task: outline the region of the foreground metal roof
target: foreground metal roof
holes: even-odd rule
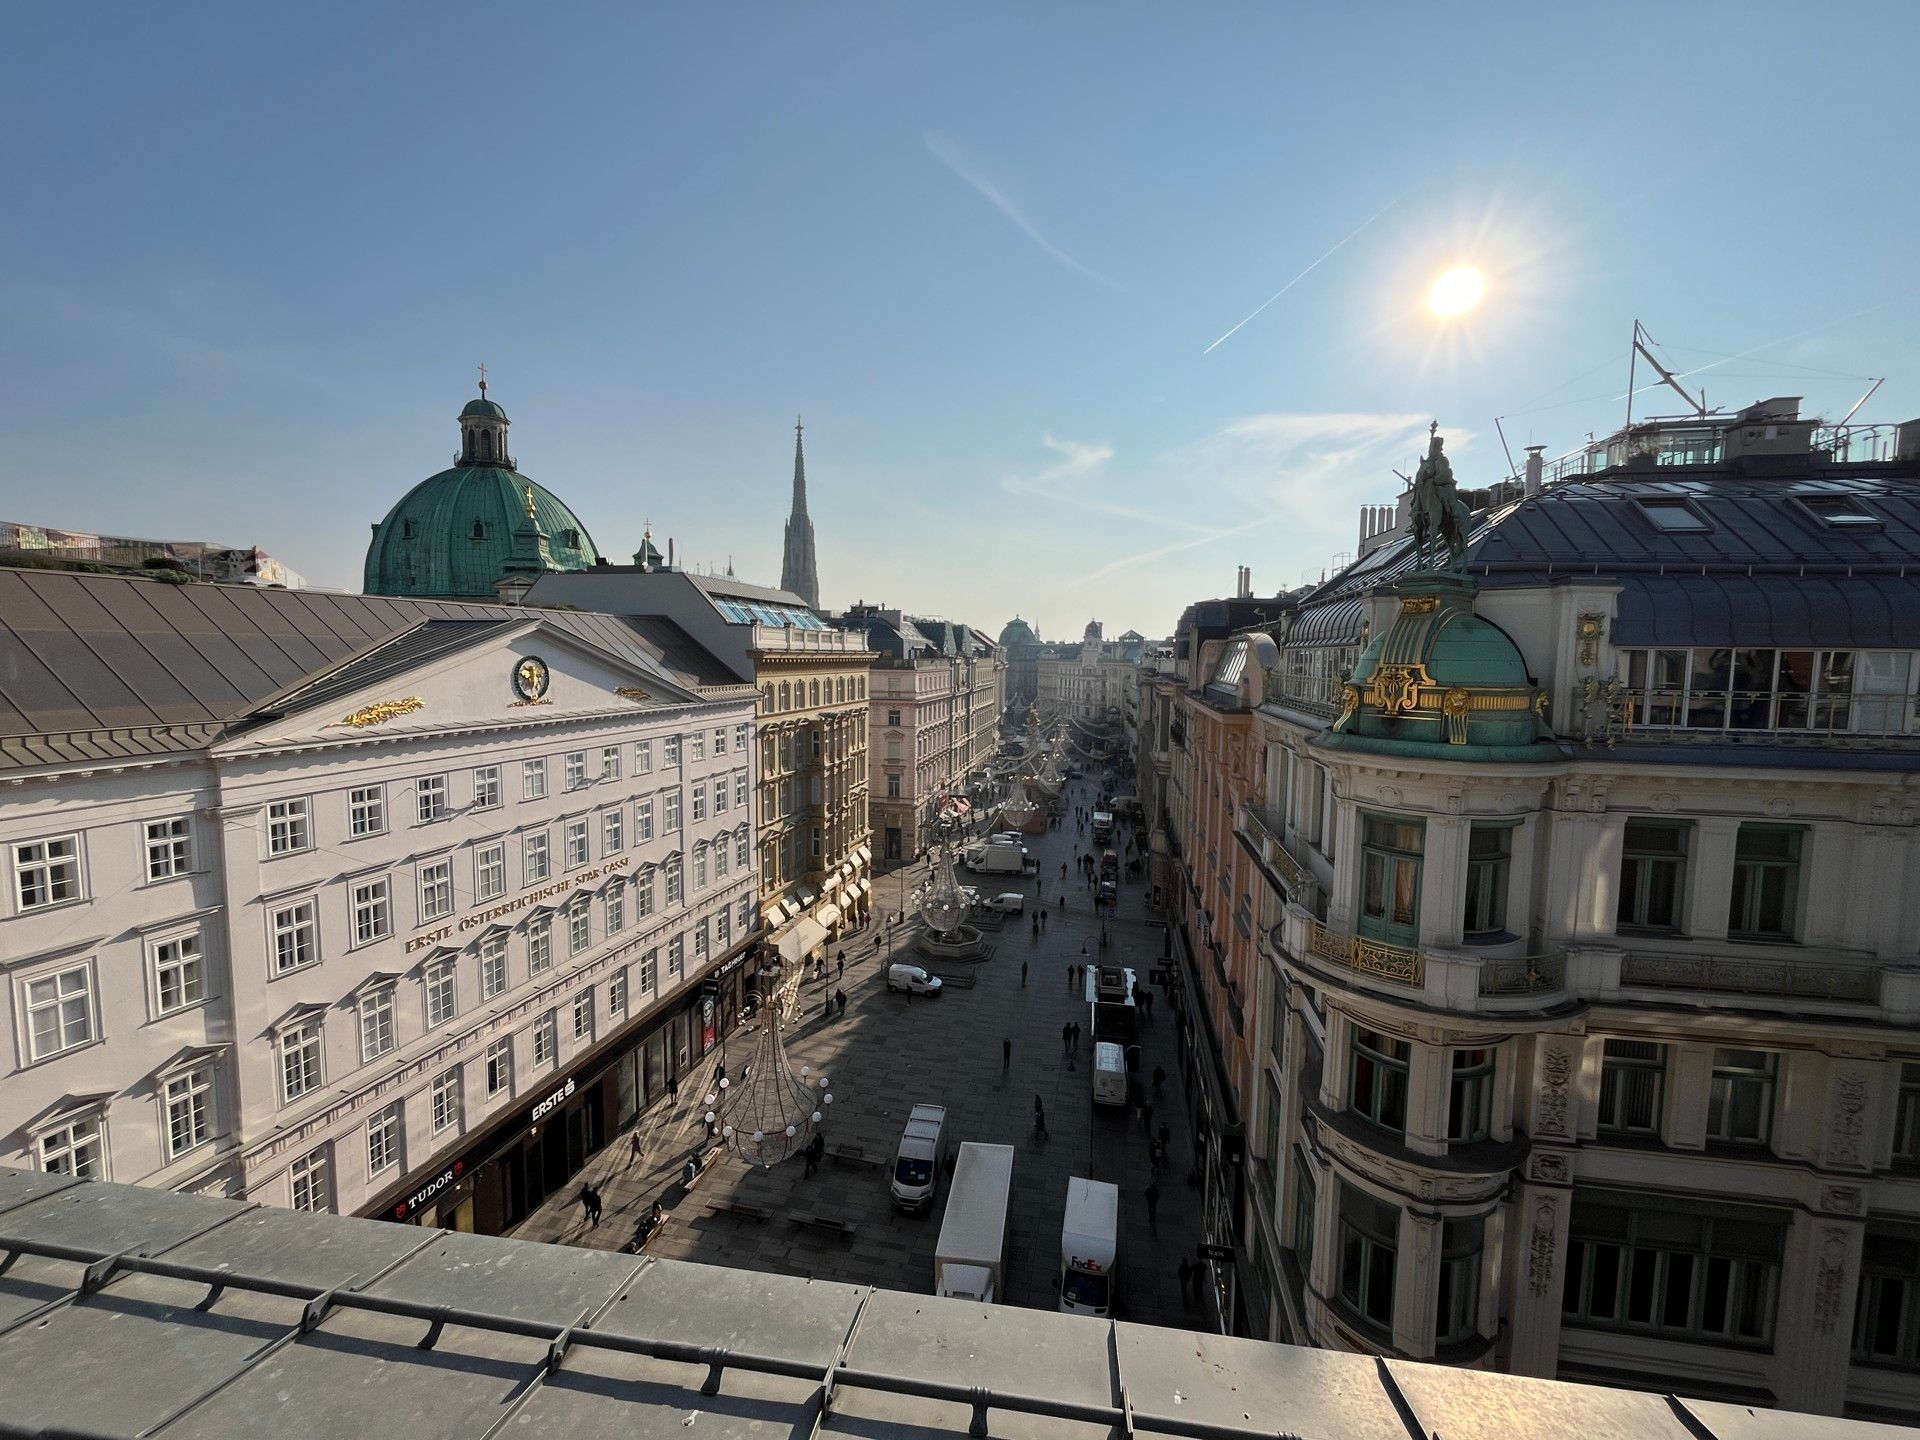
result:
[[[1016,1440],[1131,1440],[1138,1435],[1218,1440],[1295,1435],[1320,1440],[1856,1440],[1912,1434],[1892,1427],[1363,1357],[722,1268],[382,1224],[0,1168],[0,1435],[334,1437],[372,1435],[469,1440],[499,1434],[654,1440],[771,1440],[775,1436],[889,1440],[995,1435]]]

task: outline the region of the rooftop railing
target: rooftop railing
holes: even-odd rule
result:
[[[1857,955],[1861,952],[1826,952],[1817,956],[1774,957],[1712,951],[1649,951],[1625,950],[1620,965],[1619,985],[1630,988],[1674,989],[1748,996],[1827,1000],[1870,1004],[1879,1001],[1881,967],[1859,960],[1837,962],[1827,957],[1836,953]]]
[[[763,651],[807,652],[853,654],[865,652],[866,648],[864,636],[851,632],[834,629],[805,629],[756,623],[751,626],[751,647]]]

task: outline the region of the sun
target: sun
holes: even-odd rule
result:
[[[1480,271],[1475,267],[1462,265],[1447,270],[1435,281],[1428,295],[1428,305],[1435,315],[1443,319],[1452,319],[1464,315],[1479,303],[1485,293],[1485,281]]]

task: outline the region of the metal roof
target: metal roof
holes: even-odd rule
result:
[[[689,688],[737,685],[734,674],[670,622],[586,612],[214,584],[182,585],[134,577],[0,567],[0,768],[139,756],[198,749],[263,705],[308,685],[361,683],[475,642],[496,630],[537,619],[622,657],[642,671]]]
[[[1612,636],[1616,645],[1920,648],[1920,575],[1817,575],[1799,576],[1691,575],[1623,575]]]
[[[1895,1440],[1895,1427],[1344,1354],[774,1275],[385,1224],[0,1168],[0,1245],[12,1261],[0,1273],[0,1433],[167,1437],[404,1435],[410,1440],[471,1440],[504,1433],[632,1440],[754,1440],[781,1434],[868,1440],[937,1440],[991,1434],[1004,1440],[1110,1440],[1115,1433],[1193,1440],[1408,1440],[1442,1433],[1450,1440]]]

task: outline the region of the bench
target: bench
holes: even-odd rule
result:
[[[772,1212],[762,1207],[731,1199],[717,1199],[706,1203],[705,1208],[709,1213],[726,1213],[762,1222],[771,1218]]]
[[[856,1226],[849,1222],[834,1217],[812,1214],[796,1213],[788,1216],[794,1224],[810,1226],[833,1233],[850,1240],[856,1235]]]
[[[861,1145],[850,1143],[842,1143],[833,1147],[829,1152],[836,1163],[858,1164],[876,1168],[884,1168],[885,1162],[878,1157],[869,1156]]]
[[[647,1233],[643,1239],[637,1235],[620,1248],[623,1253],[638,1254],[649,1246],[673,1220],[672,1213],[666,1213]]]
[[[942,988],[971,989],[977,984],[977,974],[971,970],[966,972],[932,971],[942,982]]]

